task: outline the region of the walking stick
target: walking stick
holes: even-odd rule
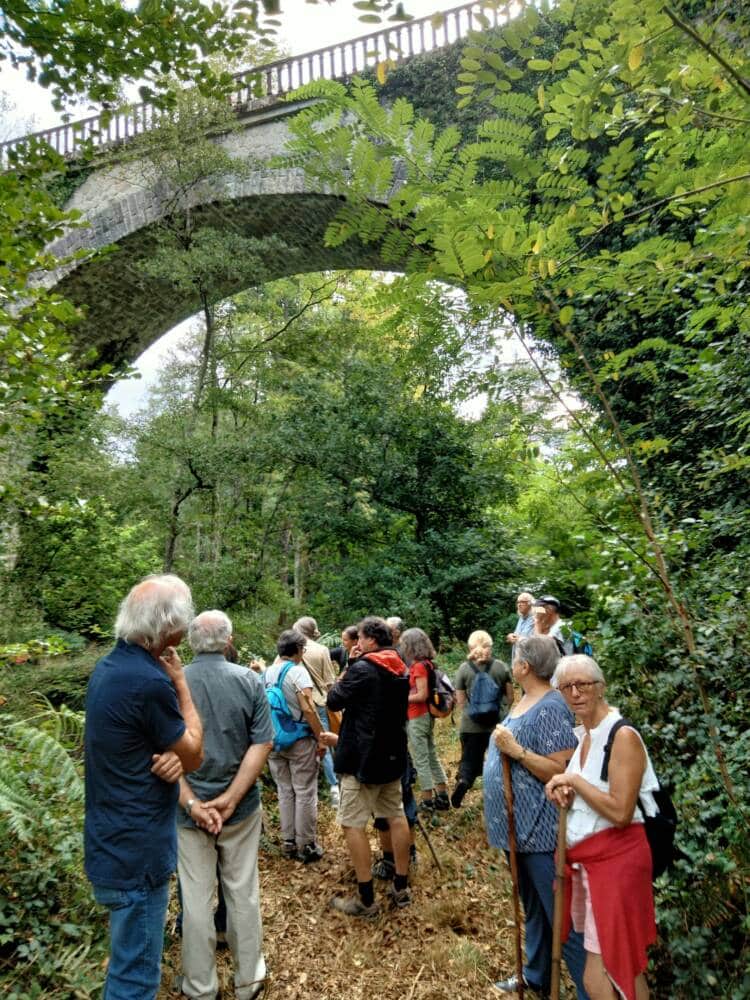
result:
[[[564,806],[560,811],[557,839],[555,873],[556,879],[555,884],[553,922],[552,957],[551,974],[551,1000],[559,1000],[560,992],[561,961],[562,945],[561,937],[564,908],[565,884],[566,836],[568,807]]]
[[[520,1000],[524,998],[524,985],[521,933],[520,900],[514,811],[514,805],[510,759],[507,754],[501,752],[503,771],[504,789],[508,819],[508,837],[511,877],[512,881],[515,935],[516,972],[518,985],[517,994]]]
[[[418,815],[416,821],[417,828],[420,830],[427,844],[438,871],[442,874],[443,869],[426,830]]]

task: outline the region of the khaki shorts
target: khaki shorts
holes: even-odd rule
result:
[[[405,815],[402,800],[402,787],[400,778],[385,784],[361,784],[353,775],[341,775],[340,780],[340,801],[337,817],[340,826],[364,829],[372,816],[390,819]]]

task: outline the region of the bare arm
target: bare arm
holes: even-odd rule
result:
[[[493,736],[496,745],[498,749],[523,766],[536,778],[542,782],[547,782],[555,775],[562,774],[573,751],[565,749],[546,756],[535,753],[522,746],[513,736],[510,730],[499,724],[495,729]]]
[[[428,695],[428,684],[426,676],[416,678],[415,690],[409,693],[408,699],[409,703],[423,703],[427,701]]]
[[[617,827],[627,827],[632,821],[646,764],[646,754],[638,734],[631,729],[624,728],[616,733],[612,748],[609,767],[609,792],[599,790],[578,774],[564,774],[553,777],[546,786],[546,796],[559,805],[569,805],[575,794],[579,795],[598,813]]]
[[[509,679],[505,685],[505,698],[507,706],[512,706],[515,698],[515,693],[514,688],[512,683]]]
[[[197,769],[203,761],[203,729],[201,721],[191,697],[189,688],[185,679],[180,658],[174,647],[167,647],[159,658],[175,687],[179,708],[185,723],[186,729],[182,736],[167,749],[173,751],[180,760],[183,770],[188,773]]]
[[[466,692],[462,690],[456,689],[456,703],[459,708],[463,708],[467,703],[467,699]]]
[[[211,800],[205,803],[206,808],[215,808],[221,815],[222,819],[225,823],[232,815],[237,807],[259,776],[265,766],[268,757],[273,745],[272,742],[253,744],[249,746],[232,781],[225,791]]]

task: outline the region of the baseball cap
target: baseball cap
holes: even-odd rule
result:
[[[533,607],[541,607],[552,606],[555,610],[559,612],[561,606],[559,601],[556,597],[549,595],[538,597],[533,603]]]

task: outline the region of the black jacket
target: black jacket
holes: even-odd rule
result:
[[[366,654],[350,663],[344,676],[339,679],[328,694],[327,705],[333,711],[343,711],[343,718],[333,763],[337,773],[353,775],[363,784],[384,784],[400,778],[405,769],[407,760],[407,744],[406,725],[409,685],[406,667],[394,649],[384,649]]]

